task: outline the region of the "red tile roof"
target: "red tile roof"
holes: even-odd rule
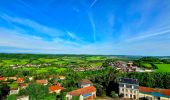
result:
[[[4,77],[0,77],[0,81],[5,81],[7,79]]]
[[[21,85],[21,87],[24,87],[28,85],[24,83],[23,83],[19,85]]]
[[[86,79],[84,79],[78,83],[81,85],[92,84],[93,84],[90,80]]]
[[[145,87],[140,86],[139,89],[140,92],[157,92],[163,94],[167,96],[170,96],[170,89],[157,89],[153,88]]]
[[[65,88],[57,85],[53,85],[55,86],[50,86],[49,89],[50,92],[58,90],[63,90]]]
[[[165,95],[170,96],[170,89],[164,89],[161,93]]]
[[[35,81],[39,84],[46,84],[47,82],[47,80],[37,80]]]
[[[93,86],[87,86],[89,87],[82,88],[75,90],[74,90],[70,92],[67,93],[73,96],[77,96],[86,94],[91,93],[96,91],[96,88]]]
[[[10,90],[18,90],[18,88],[10,88]]]
[[[23,83],[24,79],[25,78],[18,78],[17,81],[17,83]]]

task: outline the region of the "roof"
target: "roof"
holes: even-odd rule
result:
[[[50,93],[52,91],[59,90],[63,90],[65,88],[58,85],[52,85],[54,86],[50,86],[49,89]]]
[[[71,95],[73,96],[76,96],[88,94],[92,92],[95,92],[96,90],[97,89],[93,86],[87,86],[89,87],[82,88],[75,90],[74,90],[70,92],[67,93]]]
[[[0,81],[5,81],[7,79],[4,77],[0,77]]]
[[[168,97],[166,96],[170,97],[170,89],[162,89],[152,88],[140,86],[139,89],[139,91],[145,93],[156,96],[159,96]]]
[[[8,79],[11,79],[16,80],[18,78],[16,77],[8,77]]]
[[[119,82],[122,83],[135,84],[139,84],[138,80],[137,79],[127,78],[121,78],[120,77]]]
[[[65,76],[59,76],[60,79],[65,79]]]
[[[18,78],[17,81],[17,83],[22,83],[24,80],[24,78]]]
[[[19,85],[21,85],[21,87],[24,87],[28,85],[24,83],[23,83]]]
[[[92,84],[93,84],[90,80],[86,79],[84,79],[78,83],[81,85]]]
[[[36,80],[37,83],[42,84],[46,84],[47,82],[47,80]]]
[[[10,88],[10,90],[18,90],[18,86],[17,88]]]

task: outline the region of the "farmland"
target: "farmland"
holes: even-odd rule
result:
[[[48,75],[53,73],[54,74],[62,74],[69,70],[71,70],[75,68],[87,68],[85,69],[92,68],[97,68],[102,66],[103,62],[107,59],[109,59],[105,56],[96,56],[80,55],[76,56],[78,55],[38,55],[20,54],[1,54],[0,57],[0,67],[2,72],[1,72],[3,76],[12,76],[18,73],[17,75],[19,76],[23,76],[23,72],[32,75],[48,74]],[[12,68],[13,72],[10,72]]]
[[[170,72],[170,64],[154,64],[159,68],[155,71],[162,72]]]

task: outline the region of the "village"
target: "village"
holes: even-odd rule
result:
[[[16,100],[28,100],[32,99],[31,95],[22,93],[23,90],[30,89],[27,87],[35,86],[31,84],[36,84],[41,86],[44,87],[48,87],[48,94],[53,94],[54,92],[56,96],[55,99],[58,100],[64,98],[67,100],[91,100],[95,99],[97,100],[101,97],[97,97],[97,95],[96,95],[98,92],[94,84],[91,80],[87,79],[80,79],[80,81],[75,82],[74,85],[77,85],[77,88],[70,90],[72,91],[65,92],[65,95],[63,95],[63,91],[66,89],[62,84],[64,80],[69,79],[69,76],[59,75],[51,75],[45,78],[38,79],[33,76],[17,77],[16,76],[10,77],[5,77],[1,76],[0,79],[1,84],[7,84],[9,87],[9,91],[7,91],[8,96],[15,95],[16,95]],[[125,77],[126,78],[121,77],[117,77],[118,82],[118,86],[115,88],[118,88],[118,92],[113,92],[115,93],[112,99],[131,99],[140,100],[138,99],[145,100],[169,100],[170,98],[170,89],[151,88],[149,87],[140,86],[139,83],[138,79]],[[108,63],[113,67],[110,67],[122,73],[130,73],[134,72],[143,73],[153,72],[153,70],[150,70],[142,68],[142,69],[136,66],[134,66],[132,61],[125,62],[123,61],[116,61],[112,63]],[[102,67],[97,68],[99,69],[88,69],[94,71],[99,71],[105,69]],[[78,70],[72,70],[76,72],[78,72],[76,71],[83,72],[87,71],[89,70],[80,69]],[[27,64],[27,67],[36,67],[36,65]],[[14,67],[11,64],[12,68]]]
[[[143,99],[152,100],[169,100],[170,98],[170,89],[165,89],[151,88],[147,87],[139,86],[139,83],[137,79],[125,78],[120,78],[119,81],[119,94],[120,98],[130,99],[139,100],[137,99],[145,100]],[[83,80],[78,83],[79,88],[75,90],[71,91],[66,94],[66,100],[75,100],[72,98],[77,97],[79,98],[76,100],[92,100],[96,98],[96,89],[91,81],[87,79],[81,79]],[[9,95],[18,94],[20,90],[25,89],[31,83],[26,83],[23,78],[10,77],[6,78],[5,77],[1,77],[0,80],[3,81],[8,84],[9,79],[10,80],[15,80],[18,85],[18,86],[10,88]],[[49,77],[49,79],[39,80],[35,80],[36,83],[44,86],[48,85],[49,93],[49,94],[52,93],[60,94],[65,88],[61,86],[61,85],[57,80],[55,85],[49,85],[48,82],[52,77]],[[30,100],[29,97],[29,95],[24,95],[20,96],[17,96],[17,100]],[[63,76],[59,76],[60,81],[61,80],[63,80],[66,78]],[[32,81],[34,80],[33,77],[29,77],[29,80]]]

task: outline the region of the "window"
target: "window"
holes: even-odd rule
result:
[[[130,98],[132,98],[132,95],[130,95]]]
[[[132,88],[132,85],[127,85],[127,88]]]
[[[126,92],[128,92],[128,89],[126,89]]]
[[[132,90],[130,90],[130,93],[132,93]]]
[[[134,99],[136,99],[136,95],[134,95]]]
[[[119,84],[120,87],[124,87],[124,84]]]
[[[124,89],[121,90],[124,92]]]
[[[132,89],[134,89],[134,86],[132,84]]]

